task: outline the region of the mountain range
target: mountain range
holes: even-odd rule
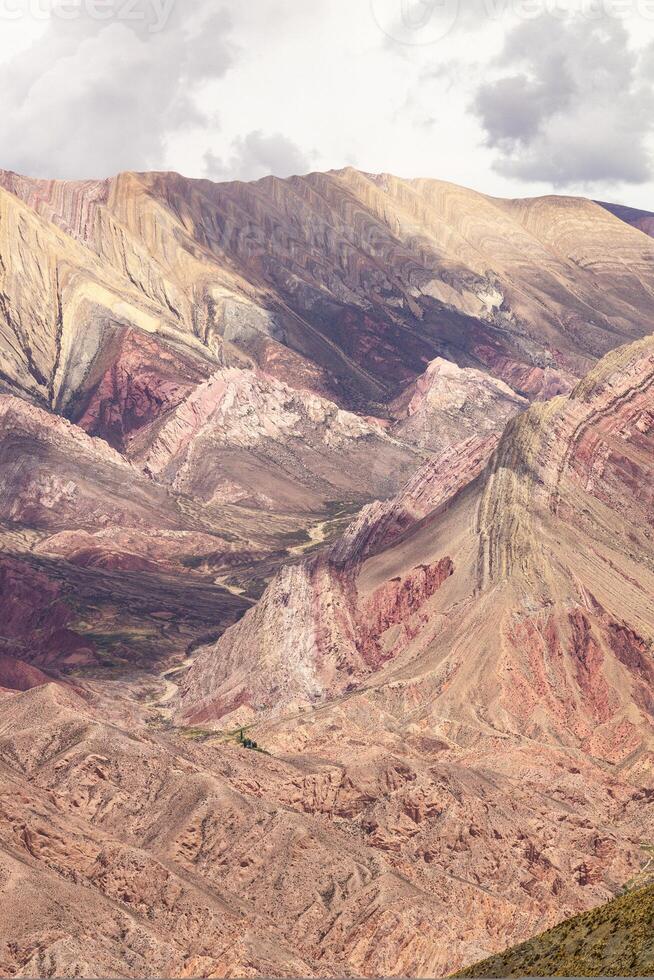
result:
[[[654,214],[579,198],[499,200],[447,183],[348,170],[224,185],[165,173],[123,174],[107,181],[43,181],[0,171],[0,705],[0,976],[446,976],[611,899],[648,864],[654,821]]]

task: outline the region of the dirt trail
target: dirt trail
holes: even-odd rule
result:
[[[246,589],[229,583],[227,575],[214,579],[214,583],[232,594],[236,596],[246,596]]]
[[[175,667],[168,670],[159,676],[164,685],[163,692],[150,703],[153,705],[169,713],[170,709],[166,707],[175,696],[179,689],[179,685],[173,678],[180,674],[192,664],[195,658],[193,656],[189,656],[181,663]]]
[[[307,529],[307,534],[310,536],[308,541],[288,549],[289,555],[302,555],[315,546],[325,542],[327,535],[327,529],[334,519],[329,519]]]
[[[347,506],[316,524],[306,529],[309,540],[293,547],[288,549],[288,555],[293,556],[301,556],[316,547],[334,538],[343,531],[345,525],[357,515],[363,505],[357,505]]]

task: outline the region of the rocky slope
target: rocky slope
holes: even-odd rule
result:
[[[221,186],[168,174],[126,174],[101,182],[49,182],[0,173],[0,885],[0,973],[9,976],[225,976],[444,975],[610,897],[641,868],[652,833],[652,484],[652,341],[644,339],[654,311],[654,244],[637,224],[590,201],[561,198],[502,202],[438,181],[409,181],[348,171]],[[243,748],[245,733],[262,751]]]
[[[456,759],[447,742],[414,730],[393,730],[383,712],[348,708],[347,732],[336,732],[332,715],[321,747],[298,727],[286,752],[264,744],[270,753],[245,751],[231,734],[213,738],[199,728],[170,728],[159,720],[165,708],[150,675],[142,675],[130,692],[122,678],[80,679],[77,693],[49,685],[24,693],[0,694],[0,874],[7,897],[0,913],[0,962],[5,975],[235,976],[436,975],[509,942],[539,919],[548,923],[581,905],[599,901],[611,883],[630,877],[640,864],[639,842],[647,826],[646,800],[619,776],[553,747],[535,754],[531,744],[508,751],[499,738],[490,752]],[[530,777],[524,780],[501,768],[521,760]]]
[[[654,663],[652,508],[654,340],[650,338],[610,354],[570,395],[534,407],[509,425],[494,453],[495,437],[468,442],[457,473],[446,456],[418,474],[395,502],[370,507],[328,552],[282,572],[255,607],[213,647],[203,650],[181,681],[176,711],[181,722],[227,731],[244,724],[273,754],[303,755],[309,767],[326,758],[340,769],[337,786],[321,784],[319,808],[333,820],[347,815],[371,846],[387,851],[411,882],[433,900],[441,874],[449,875],[448,892],[429,908],[429,923],[441,931],[420,963],[400,956],[401,940],[389,934],[376,945],[401,959],[398,972],[440,973],[473,960],[475,948],[490,952],[529,936],[543,920],[552,922],[608,898],[646,859],[640,848],[653,833]],[[544,805],[518,835],[496,822],[498,787],[514,804],[524,791]],[[434,798],[434,781],[456,771],[457,787],[448,789],[469,817],[464,828],[450,805]],[[379,787],[388,753],[402,754],[409,771],[382,794]],[[441,938],[465,905],[466,928],[444,950]],[[491,902],[507,902],[506,911],[472,903],[465,897],[472,881]],[[477,779],[483,780],[485,804],[477,811]],[[357,809],[341,801],[355,791]]]
[[[0,395],[0,653],[28,664],[63,668],[98,662],[131,664],[164,662],[196,639],[214,635],[246,609],[249,601],[222,588],[222,580],[240,567],[248,568],[286,550],[283,541],[302,540],[304,522],[298,518],[270,513],[264,526],[259,513],[243,507],[209,507],[157,483],[101,439],[90,436],[69,421],[14,396]],[[13,669],[4,678],[20,677]]]
[[[423,457],[412,449],[410,437],[401,441],[386,434],[382,427],[338,408],[335,404],[305,391],[294,390],[259,371],[231,369],[218,372],[192,392],[177,409],[169,413],[162,422],[144,430],[129,446],[128,453],[145,471],[176,490],[207,503],[243,502],[267,510],[322,510],[330,503],[368,500],[373,493],[389,495],[398,489],[403,474],[418,467]],[[518,399],[512,399],[512,415],[522,407]],[[458,441],[453,431],[451,442]]]
[[[654,915],[654,885],[616,899],[597,909],[567,921],[530,941],[464,971],[461,975],[468,977],[566,976],[651,976],[654,969],[654,942],[651,925]]]
[[[654,213],[642,210],[619,205],[610,204],[603,202],[597,202],[617,217],[653,238],[654,236]]]
[[[60,260],[34,272],[47,286],[39,316],[49,339],[22,336],[16,312],[9,327],[23,355],[3,368],[9,383],[45,396],[44,387],[56,383],[57,408],[98,426],[97,411],[87,406],[98,383],[111,402],[109,431],[115,439],[125,407],[104,376],[125,360],[121,330],[145,330],[166,357],[172,349],[189,359],[180,375],[202,371],[206,362],[231,366],[257,365],[285,382],[317,391],[344,407],[375,411],[414,380],[437,355],[465,367],[483,368],[530,396],[568,386],[608,349],[642,334],[654,309],[653,242],[601,206],[583,199],[553,198],[506,202],[438,181],[408,181],[350,170],[245,184],[187,180],[175,174],[123,174],[109,181],[72,183],[28,180],[9,173],[0,174],[8,232],[16,222],[31,226],[24,247],[34,265],[38,236],[48,236]],[[170,402],[169,382],[165,374],[157,382],[150,376],[138,381],[138,400]],[[27,310],[34,300],[17,281],[5,289],[13,307]],[[65,357],[72,336],[79,337],[75,371]],[[55,365],[58,308],[64,323],[61,352]],[[135,424],[132,410],[124,426]]]
[[[209,752],[206,765],[199,765],[192,745],[169,746],[155,735],[131,734],[103,721],[83,697],[50,684],[28,693],[4,696],[0,726],[0,875],[4,897],[0,919],[0,969],[4,976],[140,976],[152,974],[221,976],[298,975],[315,971],[271,930],[266,914],[252,907],[235,880],[231,888],[199,876],[193,866],[196,825],[211,808],[225,820],[241,820],[241,853],[246,854],[245,827],[250,824],[253,832],[275,824],[274,810],[246,787],[252,765],[236,753]],[[221,848],[220,834],[212,833],[214,846]]]
[[[194,667],[190,677],[207,684],[212,664],[223,678],[229,678],[234,649],[249,666],[277,644],[275,660],[305,684],[309,669],[324,661],[334,670],[336,650],[344,662],[340,667],[351,680],[354,666],[343,652],[354,647],[372,657],[371,670],[399,656],[424,660],[431,644],[439,648],[440,669],[451,676],[442,702],[467,715],[475,709],[464,688],[471,680],[462,669],[458,644],[474,635],[481,609],[505,623],[505,632],[480,637],[486,673],[502,680],[483,710],[486,724],[565,739],[570,732],[586,733],[596,746],[601,738],[632,744],[634,709],[624,712],[634,698],[647,714],[648,659],[646,653],[653,629],[642,600],[650,583],[651,540],[652,392],[654,361],[651,339],[609,355],[570,395],[533,408],[509,426],[481,481],[474,481],[494,443],[474,439],[450,454],[460,469],[454,472],[447,453],[419,472],[395,502],[368,508],[332,551],[300,566],[286,569],[254,610]],[[534,642],[567,650],[581,662],[575,675],[564,663],[543,673],[518,662],[512,650]],[[470,524],[438,551],[439,528],[464,517]],[[272,683],[263,661],[256,686],[271,685],[271,702],[280,711],[285,691]],[[295,624],[298,636],[292,663],[282,649]],[[321,684],[308,684],[308,700],[325,696]],[[512,698],[519,683],[523,715],[518,718]],[[453,600],[461,603],[455,625],[447,611]],[[367,641],[368,628],[377,634],[373,652]],[[446,584],[444,600],[433,604],[431,599]],[[443,618],[438,643],[434,643],[434,624]],[[620,677],[633,668],[634,680]]]

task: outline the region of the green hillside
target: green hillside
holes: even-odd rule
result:
[[[457,974],[461,977],[566,976],[654,976],[654,885],[649,885],[636,891],[632,891],[602,906],[573,918],[526,942],[503,953],[489,958]]]

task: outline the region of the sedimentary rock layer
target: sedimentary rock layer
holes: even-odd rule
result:
[[[446,454],[417,475],[396,502],[369,508],[327,553],[282,572],[252,611],[198,657],[180,683],[177,717],[225,731],[242,724],[274,754],[303,755],[305,769],[326,758],[343,769],[337,787],[320,785],[320,803],[333,820],[338,815],[371,846],[386,851],[425,898],[415,897],[431,927],[442,931],[418,971],[443,972],[473,959],[480,946],[489,952],[525,938],[546,920],[554,923],[570,909],[582,910],[615,892],[616,855],[637,842],[610,800],[621,798],[638,808],[640,843],[648,842],[654,823],[651,766],[654,755],[653,576],[652,527],[654,341],[650,338],[609,354],[570,395],[533,408],[509,424],[501,440],[471,440],[461,453],[469,472],[456,474]],[[526,789],[545,806],[518,845],[512,831],[497,825],[495,792],[508,778],[510,799]],[[434,801],[433,786],[457,769],[456,805],[473,816],[448,839],[454,804]],[[388,752],[401,754],[407,769],[382,795],[377,784]],[[455,944],[441,940],[465,904],[467,937],[459,930]],[[406,973],[416,971],[416,960],[401,960],[398,937],[388,935],[381,946],[399,956]],[[348,810],[340,796],[359,785],[358,807]],[[570,824],[580,820],[589,835],[584,845]],[[448,891],[435,900],[441,874],[449,875]],[[483,779],[485,803],[478,812],[476,780]],[[464,898],[473,881],[482,903]],[[636,868],[647,859],[631,850]]]
[[[22,279],[8,281],[4,290],[9,300],[8,327],[22,353],[2,368],[10,383],[52,399],[60,409],[73,412],[75,398],[89,399],[89,379],[108,369],[111,358],[100,323],[146,330],[168,351],[170,344],[215,365],[258,365],[285,382],[312,389],[349,408],[371,408],[395,396],[439,354],[465,367],[483,368],[532,397],[565,389],[608,349],[643,334],[654,309],[653,242],[599,204],[579,199],[550,197],[525,201],[503,201],[439,181],[408,181],[349,170],[247,184],[187,180],[175,174],[124,174],[103,183],[32,181],[6,173],[0,175],[7,239],[1,249],[8,255],[16,224],[21,224],[27,265]],[[34,314],[38,336],[28,336],[20,325],[34,301],[26,277],[46,286]],[[38,237],[50,239],[48,263],[39,258]],[[65,353],[78,337],[75,370]]]
[[[654,253],[646,218],[579,199],[498,200],[441,182],[346,171],[222,186],[169,174],[124,174],[103,182],[50,182],[0,173],[0,886],[0,973],[9,976],[237,976],[444,975],[608,898],[639,871],[654,830],[652,617],[653,345]]]

